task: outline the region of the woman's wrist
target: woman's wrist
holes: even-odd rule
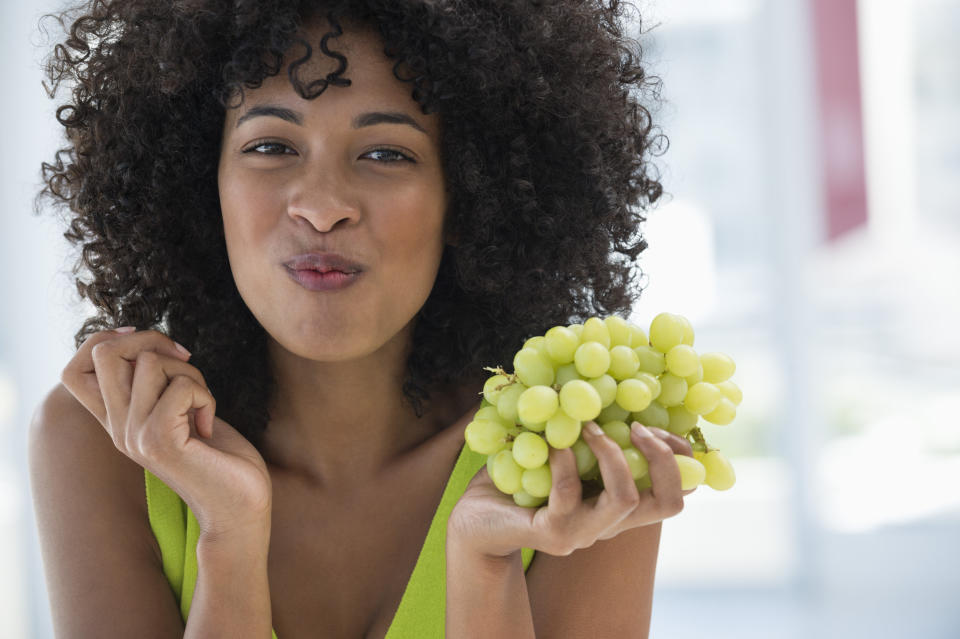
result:
[[[215,559],[219,557],[228,557],[232,555],[247,556],[266,556],[268,551],[271,533],[271,523],[268,519],[261,522],[253,522],[224,531],[205,531],[200,533],[197,544],[197,552],[198,560],[204,557]]]
[[[449,529],[446,544],[446,615],[445,626],[447,635],[464,639],[487,636],[534,637],[534,628],[520,550],[504,555],[492,555],[480,550],[464,537]]]

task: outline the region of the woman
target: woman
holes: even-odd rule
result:
[[[571,450],[550,451],[553,487],[548,506],[522,509],[494,488],[480,457],[464,447],[463,430],[478,407],[485,365],[509,361],[526,337],[591,315],[628,312],[635,298],[631,264],[645,246],[634,207],[657,200],[661,185],[647,174],[653,143],[649,114],[635,92],[649,83],[619,22],[621,6],[579,2],[266,2],[97,0],[81,7],[47,67],[52,84],[73,83],[72,101],[56,114],[68,133],[67,163],[44,164],[45,194],[74,213],[66,238],[83,245],[82,262],[93,278],[77,287],[99,310],[76,335],[77,352],[33,418],[30,471],[57,636],[283,637],[604,637],[647,636],[660,521],[681,511],[683,494],[673,452],[690,454],[689,443],[663,431],[634,425],[633,441],[648,459],[654,488],[638,493],[618,445],[604,435],[583,435],[599,459],[605,490],[584,499]]]

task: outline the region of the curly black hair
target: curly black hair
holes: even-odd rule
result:
[[[97,308],[74,336],[77,348],[91,333],[123,325],[157,329],[189,347],[218,403],[218,414],[257,446],[267,425],[275,381],[269,374],[266,333],[242,301],[229,267],[219,205],[217,174],[223,120],[232,99],[281,71],[283,56],[295,45],[314,50],[303,38],[303,22],[322,15],[337,32],[343,22],[377,29],[396,77],[411,84],[411,95],[423,112],[441,114],[443,169],[450,196],[446,228],[460,242],[445,248],[434,287],[418,315],[402,390],[418,418],[432,393],[485,380],[484,366],[509,362],[525,339],[555,325],[577,322],[596,315],[628,314],[639,295],[637,256],[648,246],[639,229],[644,213],[663,193],[652,158],[665,152],[668,140],[653,124],[649,107],[659,106],[660,79],[644,70],[639,42],[624,31],[630,3],[572,0],[87,0],[54,15],[66,37],[45,59],[45,86],[51,100],[65,80],[73,95],[55,111],[69,144],[41,167],[44,185],[35,202],[36,213],[44,196],[68,211],[66,239],[82,246],[72,274],[85,267],[92,279],[75,279],[77,291]],[[336,37],[326,39],[321,51],[344,62],[336,72],[306,85],[290,70],[290,80],[302,98],[316,98],[329,83],[343,84],[347,59],[336,51]]]

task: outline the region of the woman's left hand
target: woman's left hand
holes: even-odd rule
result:
[[[448,521],[448,535],[456,535],[457,543],[488,557],[505,557],[525,547],[565,557],[577,549],[589,547],[599,540],[609,539],[626,530],[655,523],[677,514],[683,509],[683,497],[694,490],[682,491],[680,473],[674,454],[692,455],[691,445],[685,439],[661,429],[644,427],[635,421],[631,429],[631,442],[647,458],[652,487],[638,491],[622,450],[615,441],[603,433],[593,435],[587,421],[583,430],[583,439],[597,457],[604,487],[598,495],[584,499],[573,450],[550,448],[551,490],[547,504],[537,509],[517,506],[511,496],[502,493],[494,484],[485,467],[478,471],[455,506]]]

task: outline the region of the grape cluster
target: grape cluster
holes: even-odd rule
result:
[[[484,369],[494,374],[484,382],[482,405],[464,431],[467,444],[473,451],[487,456],[487,470],[495,485],[522,507],[538,507],[548,499],[552,483],[548,447],[573,449],[580,479],[603,487],[597,459],[581,436],[582,423],[593,420],[621,447],[639,491],[651,487],[647,461],[630,440],[630,424],[634,421],[674,433],[691,441],[694,456],[676,455],[684,491],[704,483],[717,490],[726,490],[736,482],[730,461],[718,450],[708,446],[698,425],[699,418],[717,425],[728,425],[734,418],[743,393],[731,379],[736,363],[726,354],[715,352],[699,354],[693,349],[694,331],[689,321],[679,314],[661,313],[651,321],[648,338],[641,327],[618,316],[591,317],[583,323],[552,327],[543,335],[531,337],[515,355],[512,374],[500,367]]]

